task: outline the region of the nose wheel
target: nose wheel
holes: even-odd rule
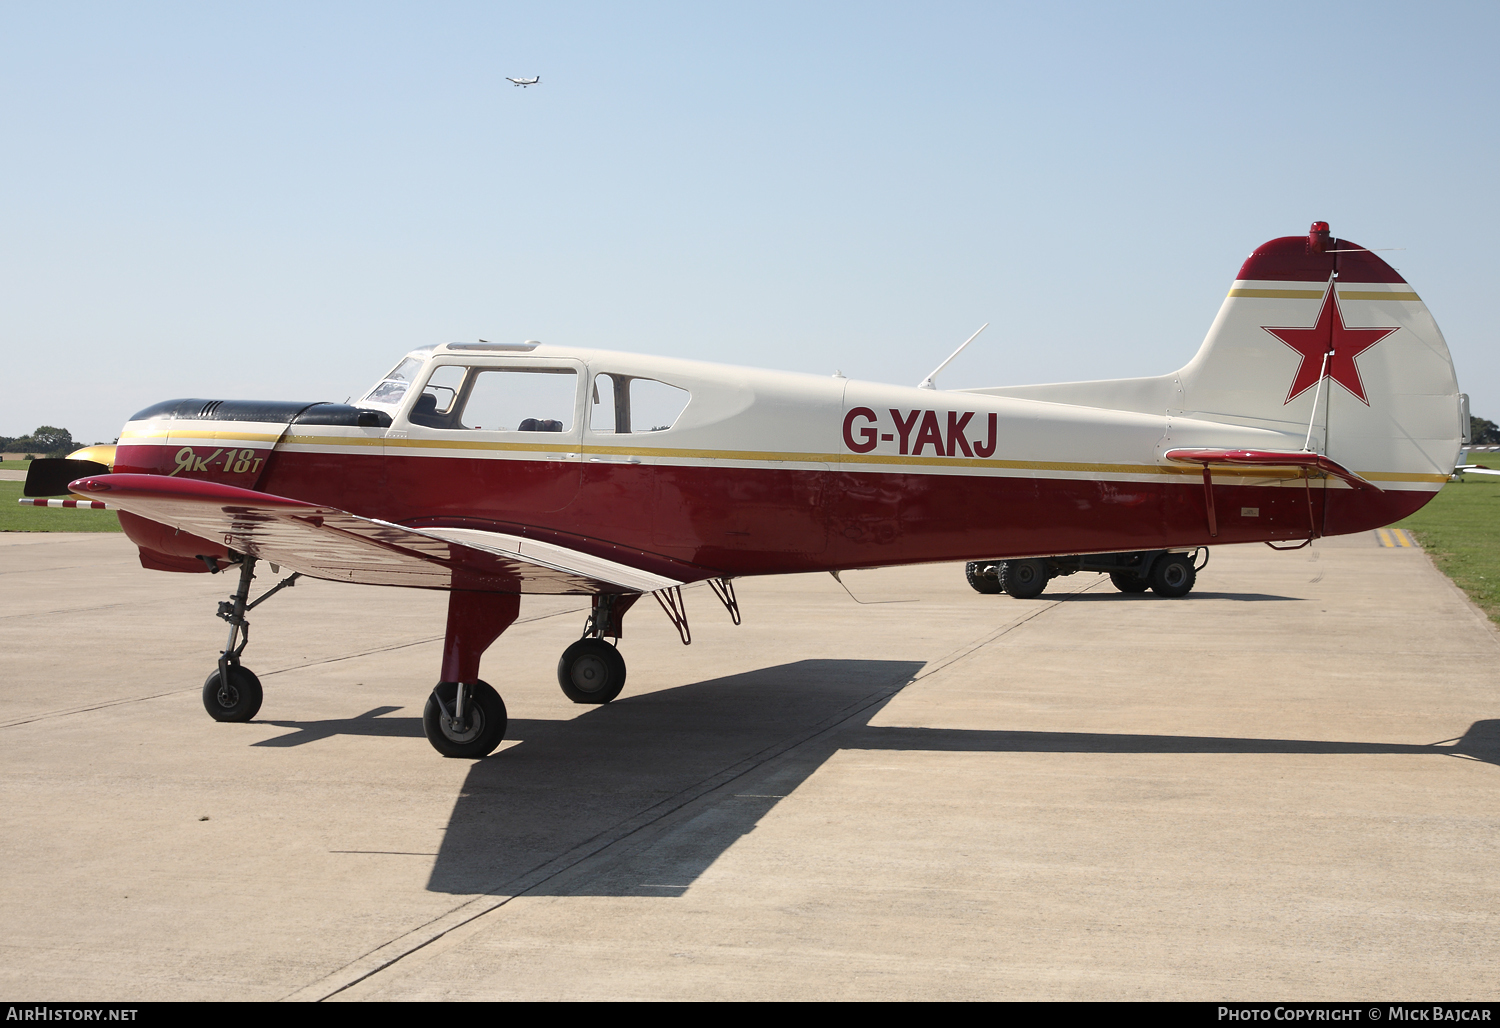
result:
[[[205,682],[202,693],[204,707],[211,717],[220,722],[248,722],[255,716],[263,701],[263,690],[260,682],[253,672],[237,664],[227,665],[227,676],[218,670],[214,671]]]
[[[617,648],[600,637],[582,638],[569,646],[561,656],[558,667],[558,681],[565,695],[576,703],[587,704],[605,704],[616,698],[624,687],[626,676],[626,664]]]

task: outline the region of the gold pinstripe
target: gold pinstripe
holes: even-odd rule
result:
[[[303,448],[342,447],[390,447],[412,449],[594,455],[690,460],[758,462],[788,464],[874,465],[892,467],[946,467],[1088,474],[1143,475],[1201,478],[1200,467],[1176,467],[1148,464],[1126,464],[837,453],[692,449],[500,442],[477,440],[444,440],[372,437],[306,436],[288,434],[282,438],[282,446]],[[1293,469],[1210,466],[1215,478],[1298,479],[1301,473]],[[1371,481],[1446,483],[1446,475],[1391,472],[1357,472]],[[278,437],[261,434],[203,432],[194,438],[273,441]],[[121,439],[167,435],[163,432],[128,433]]]
[[[1325,290],[1245,288],[1232,288],[1228,293],[1228,297],[1320,299],[1325,295]],[[1384,300],[1419,301],[1420,297],[1413,291],[1339,290],[1338,295],[1339,299],[1360,300]]]
[[[1413,291],[1347,291],[1342,290],[1338,292],[1339,299],[1420,301],[1420,297]]]
[[[1321,299],[1326,293],[1322,290],[1268,289],[1246,288],[1234,288],[1229,291],[1228,296],[1233,297],[1272,298],[1292,298]]]

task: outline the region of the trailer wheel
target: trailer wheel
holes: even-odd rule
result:
[[[1001,591],[997,567],[993,562],[968,562],[966,566],[966,578],[970,586],[976,591],[982,594],[997,594]]]
[[[1110,573],[1111,581],[1120,592],[1134,594],[1143,593],[1150,587],[1150,583],[1133,572],[1123,571]]]
[[[1175,598],[1187,595],[1195,585],[1196,573],[1192,560],[1189,555],[1175,553],[1162,556],[1153,566],[1150,575],[1150,587],[1160,597]]]
[[[1039,559],[1004,561],[999,566],[999,583],[1001,588],[1012,597],[1020,599],[1036,598],[1044,591],[1050,576],[1045,562]]]

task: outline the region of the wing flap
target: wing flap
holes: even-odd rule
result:
[[[356,515],[336,508],[209,482],[152,475],[121,474],[95,476],[71,482],[70,489],[84,496],[107,498],[112,506],[318,578],[364,584],[544,594],[583,594],[605,592],[648,592],[683,584],[677,580],[557,545],[479,529],[412,528]]]

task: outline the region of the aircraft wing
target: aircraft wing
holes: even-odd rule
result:
[[[355,583],[518,593],[585,594],[608,592],[650,592],[683,584],[677,580],[561,546],[508,534],[468,528],[413,528],[356,515],[331,507],[215,483],[156,475],[110,474],[74,480],[68,488],[77,494],[108,499],[111,506],[318,578]]]

